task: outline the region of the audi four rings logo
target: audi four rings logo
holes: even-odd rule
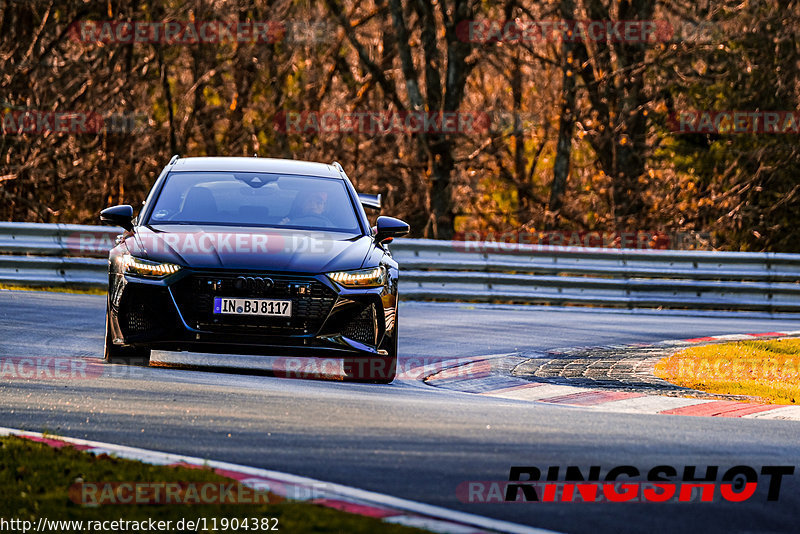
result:
[[[264,292],[270,289],[275,285],[272,279],[264,277],[239,277],[234,280],[234,287],[238,290],[245,290],[257,292]]]

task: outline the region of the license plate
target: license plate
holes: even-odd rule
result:
[[[291,300],[254,299],[215,297],[214,302],[214,314],[233,315],[279,316],[284,317],[291,317]]]

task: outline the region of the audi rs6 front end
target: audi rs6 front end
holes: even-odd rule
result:
[[[136,219],[130,205],[115,206],[102,211],[100,220],[126,229],[109,255],[109,288],[106,319],[105,360],[110,363],[149,364],[151,349],[201,352],[279,355],[334,356],[345,359],[345,372],[350,379],[387,383],[394,378],[397,354],[398,267],[385,243],[408,232],[408,224],[389,217],[378,217],[376,227],[370,227],[363,205],[378,208],[379,198],[359,197],[340,165],[256,158],[174,158],[161,172]]]

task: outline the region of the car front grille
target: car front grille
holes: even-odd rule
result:
[[[137,283],[135,289],[128,288],[121,292],[122,296],[119,301],[119,317],[120,327],[125,337],[135,336],[145,334],[155,334],[163,331],[166,324],[164,314],[167,309],[168,296],[165,289],[161,287],[142,287]]]
[[[348,324],[342,332],[343,336],[367,345],[375,345],[376,329],[376,320],[374,304],[370,304],[356,317]]]
[[[229,274],[192,274],[172,286],[174,296],[182,314],[189,325],[200,330],[222,333],[233,333],[268,336],[300,336],[316,334],[327,317],[336,299],[336,293],[314,278],[269,274],[251,274],[238,276]],[[218,315],[213,313],[214,297],[264,298],[269,299],[292,300],[291,317]]]

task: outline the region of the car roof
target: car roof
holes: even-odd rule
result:
[[[252,157],[191,157],[177,159],[170,170],[175,171],[205,171],[228,172],[262,172],[326,177],[342,179],[342,175],[337,168],[329,164],[295,160]]]

